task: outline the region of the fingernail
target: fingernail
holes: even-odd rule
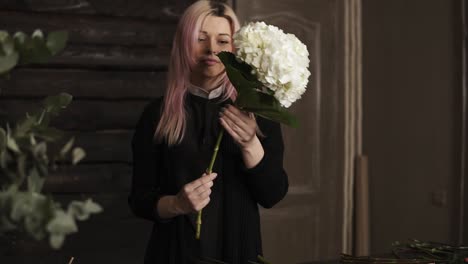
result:
[[[223,112],[219,112],[219,116],[223,116]]]

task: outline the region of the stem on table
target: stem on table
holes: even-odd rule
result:
[[[213,166],[216,159],[219,148],[223,135],[224,130],[222,128],[218,135],[216,143],[209,167],[207,168],[206,173],[208,174],[212,173]],[[201,209],[198,213],[197,218],[196,225],[197,223],[196,232],[196,239],[198,240],[200,239],[200,235],[202,220],[202,211]]]

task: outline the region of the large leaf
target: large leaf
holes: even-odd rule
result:
[[[226,72],[231,82],[235,87],[239,93],[240,93],[257,88],[260,88],[262,85],[251,72],[252,72],[252,68],[248,64],[241,62],[237,61],[235,55],[229,52],[222,52],[217,55],[226,68]]]

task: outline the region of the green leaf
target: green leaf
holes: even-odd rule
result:
[[[16,158],[18,177],[19,175],[19,179],[18,180],[20,184],[26,176],[26,164],[27,158],[26,154],[21,154]]]
[[[36,145],[32,147],[32,152],[34,156],[35,157],[39,160],[41,161],[45,161],[47,157],[47,146],[46,142],[41,142]]]
[[[42,31],[39,29],[37,29],[33,32],[31,37],[33,38],[37,38],[42,40],[44,39],[44,35]]]
[[[267,119],[275,121],[293,127],[297,127],[298,125],[297,119],[284,108],[280,104],[277,99],[273,96],[262,92],[256,91],[252,91],[252,92],[241,94],[237,97],[236,104],[242,109],[254,113]]]
[[[3,30],[0,30],[0,42],[4,42],[5,39],[10,36],[8,32]]]
[[[258,87],[262,86],[262,83],[258,81],[254,73],[253,75],[252,72],[253,70],[251,66],[246,63],[239,60],[236,57],[233,53],[223,51],[225,52],[221,52],[217,55],[225,66],[228,65],[241,73],[245,79],[253,83],[255,83],[256,87]]]
[[[30,143],[33,147],[34,146],[38,143],[37,142],[35,138],[34,133],[31,133],[30,136]]]
[[[46,112],[48,112],[54,114],[58,114],[61,110],[65,108],[69,105],[73,98],[70,94],[66,93],[60,93],[59,95],[51,96],[47,97],[43,102]]]
[[[27,182],[29,192],[33,192],[40,193],[43,187],[45,180],[45,178],[40,177],[36,169],[35,168],[31,169]]]
[[[52,55],[45,43],[44,40],[38,37],[32,38],[25,38],[24,43],[20,44],[20,42],[16,42],[20,56],[20,64],[41,63],[46,62]]]
[[[81,148],[79,147],[77,147],[73,149],[72,154],[72,164],[75,165],[79,162],[86,156],[86,152]]]
[[[19,56],[17,52],[14,52],[8,55],[0,56],[0,75],[6,74],[18,64]]]
[[[62,138],[64,134],[61,130],[52,127],[40,126],[36,128],[35,127],[34,132],[37,138],[40,138],[46,141],[50,142],[54,142]]]
[[[17,226],[4,215],[0,215],[0,233],[8,232],[17,229]]]
[[[9,55],[13,53],[16,53],[14,39],[9,36],[8,36],[2,40],[2,47],[3,51],[2,55]]]
[[[7,134],[7,139],[6,144],[8,148],[9,149],[16,153],[21,153],[20,149],[15,140],[15,139],[10,136],[8,132]]]
[[[56,55],[57,54],[65,48],[68,38],[68,32],[66,31],[55,31],[49,33],[47,38],[47,42],[46,44],[52,55]]]
[[[14,41],[17,46],[24,45],[24,44],[29,38],[24,32],[18,31],[20,32],[16,32],[13,36]]]
[[[15,136],[18,137],[23,137],[27,135],[32,129],[36,124],[37,120],[36,116],[31,116],[27,115],[26,117],[17,124],[15,131]]]
[[[217,55],[225,66],[226,72],[231,82],[237,90],[239,94],[244,92],[248,92],[254,89],[263,86],[259,81],[257,81],[255,76],[251,74],[252,68],[248,64],[236,61],[235,55],[229,52],[222,52]]]
[[[77,219],[81,221],[87,220],[89,218],[90,214],[94,214],[99,213],[102,211],[102,207],[98,204],[94,203],[91,199],[89,199],[84,202],[78,201],[73,201],[69,204],[68,209],[68,213],[73,216]]]
[[[73,147],[74,141],[75,140],[73,136],[64,146],[61,150],[60,153],[60,157],[65,157],[65,156],[71,149]]]
[[[50,235],[49,242],[52,248],[58,250],[56,249],[60,249],[63,245],[65,239],[65,235],[64,235],[60,233],[55,233]]]
[[[2,128],[0,126],[0,153],[4,152],[6,150],[7,144],[7,138],[6,131]]]
[[[60,209],[57,209],[54,214],[53,218],[49,222],[46,227],[47,231],[53,235],[65,235],[77,232],[78,230],[76,223],[73,217],[69,214]]]

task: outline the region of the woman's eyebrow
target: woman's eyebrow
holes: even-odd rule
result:
[[[220,33],[217,35],[222,36],[230,36],[230,34],[226,33]],[[208,36],[208,32],[200,30],[200,33],[207,34]]]

